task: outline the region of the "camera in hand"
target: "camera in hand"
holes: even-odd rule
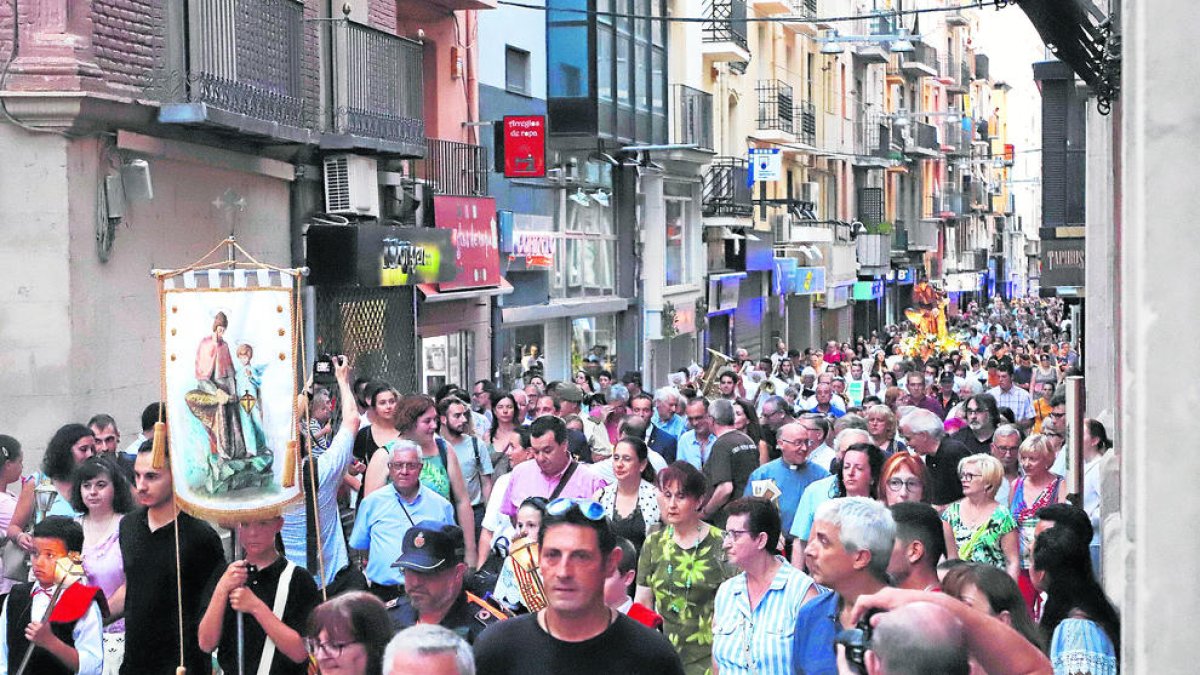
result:
[[[865,663],[865,653],[869,649],[872,631],[870,621],[876,612],[869,612],[852,628],[845,629],[835,634],[834,643],[844,645],[847,663],[852,671],[861,675],[867,674]]]
[[[333,357],[328,354],[322,354],[315,360],[313,368],[313,382],[318,385],[331,386],[336,383],[336,379],[333,366]]]

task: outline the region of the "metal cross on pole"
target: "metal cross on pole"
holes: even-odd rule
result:
[[[246,199],[231,188],[227,188],[220,196],[213,200],[212,205],[222,213],[225,220],[229,234],[229,243],[227,248],[228,259],[232,267],[235,258],[235,243],[236,214],[245,211]]]

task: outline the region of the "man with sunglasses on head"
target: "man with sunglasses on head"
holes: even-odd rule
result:
[[[540,566],[548,606],[539,612],[502,622],[484,632],[474,646],[478,673],[489,675],[548,675],[562,673],[577,675],[620,673],[630,675],[683,675],[678,655],[663,635],[606,606],[604,598],[605,580],[616,572],[622,555],[600,504],[594,501],[559,498],[550,503],[538,537],[541,555]]]

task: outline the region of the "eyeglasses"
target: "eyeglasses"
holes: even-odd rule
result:
[[[601,521],[605,516],[605,510],[602,504],[594,500],[560,497],[550,502],[546,508],[547,514],[554,516],[564,516],[573,508],[577,508],[584,517],[592,521]]]
[[[803,439],[795,440],[783,438],[779,438],[777,441],[777,445],[782,444],[786,444],[799,447],[806,446],[810,443],[807,439]]]
[[[317,638],[308,637],[303,640],[307,651],[314,656],[320,656],[322,652],[328,657],[339,658],[344,648],[347,646],[355,643],[354,641],[338,643],[328,643],[322,642]]]
[[[740,530],[728,529],[723,532],[722,536],[723,540],[735,540],[739,536],[743,534],[748,534],[750,530]]]
[[[914,492],[923,488],[923,482],[917,479],[910,479],[892,478],[887,481],[887,487],[894,492],[900,492],[903,490],[910,492]]]
[[[992,448],[994,452],[1001,454],[1010,455],[1018,453],[1019,449],[1019,446],[1008,447],[996,445],[994,444]]]
[[[968,414],[975,414],[988,412],[986,410],[977,408],[966,408],[965,411]]]
[[[423,465],[423,462],[388,462],[387,467],[393,471],[404,471],[413,472],[420,471]]]
[[[973,481],[981,477],[981,474],[977,473],[963,472],[959,474],[960,481]]]

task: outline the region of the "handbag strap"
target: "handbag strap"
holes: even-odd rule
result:
[[[284,569],[280,576],[276,590],[271,613],[282,620],[289,594],[292,575],[297,567],[294,563],[287,561]],[[276,645],[268,634],[265,639],[262,653],[257,671],[258,675],[269,675],[276,650]]]
[[[557,485],[548,498],[548,501],[553,501],[558,497],[566,486],[578,466],[578,462],[572,460]]]

